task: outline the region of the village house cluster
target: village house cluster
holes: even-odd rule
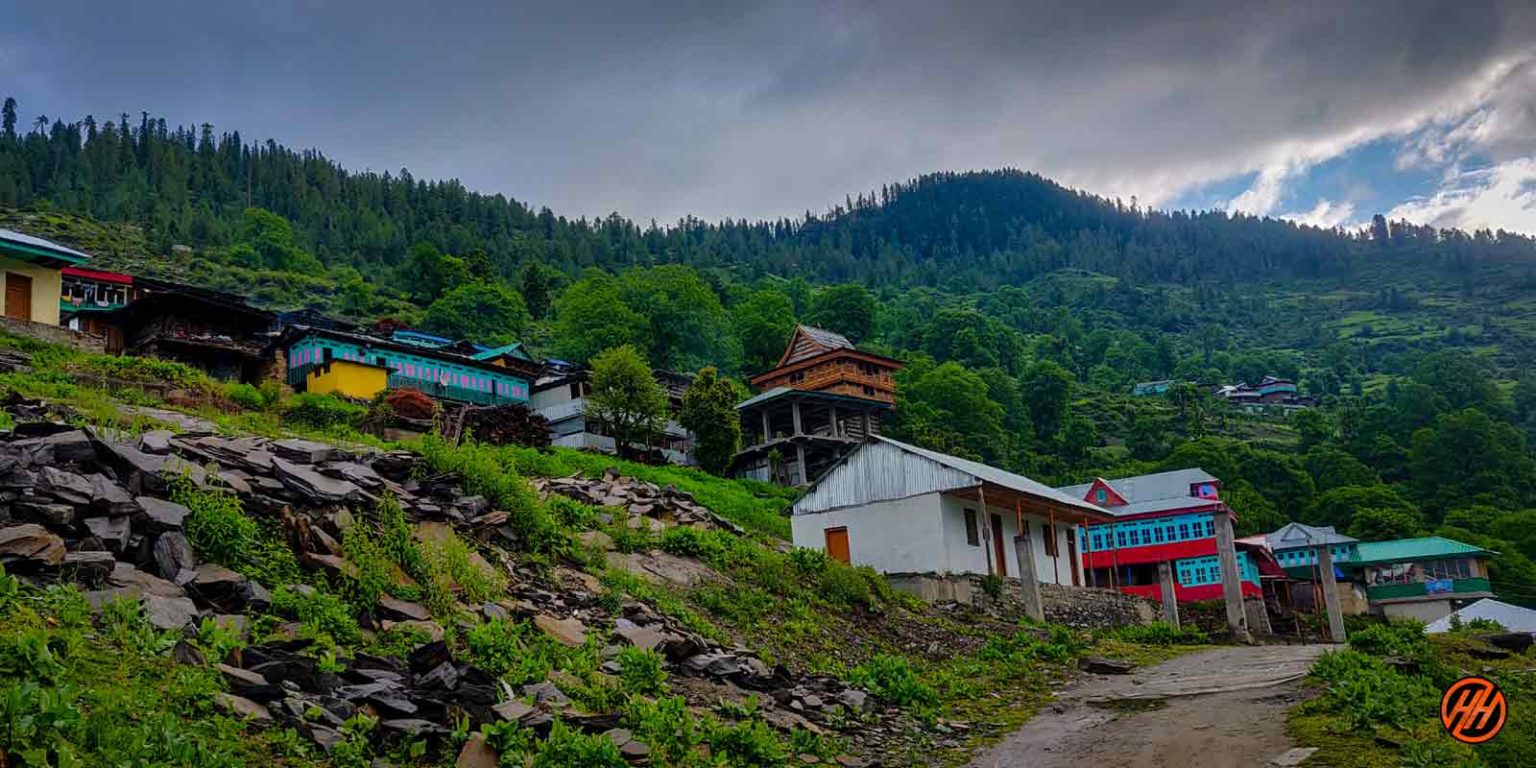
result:
[[[999,582],[1017,590],[1027,612],[1042,616],[1041,586],[1109,589],[1162,604],[1165,617],[1177,623],[1179,603],[1224,600],[1229,624],[1239,634],[1281,632],[1288,621],[1315,614],[1342,640],[1344,614],[1371,613],[1433,622],[1483,598],[1492,598],[1486,550],[1439,537],[1365,543],[1327,529],[1293,523],[1266,535],[1234,538],[1235,510],[1221,497],[1222,480],[1197,467],[1125,478],[1086,478],[1082,484],[1054,488],[1015,473],[882,437],[880,423],[895,407],[897,360],[857,349],[845,336],[799,325],[776,366],[750,379],[760,392],[737,405],[744,436],[729,473],[806,489],[790,511],[794,544],[887,574],[897,586],[931,599],[977,600]],[[618,446],[585,416],[589,372],[563,361],[539,359],[519,343],[495,347],[401,328],[364,328],[306,311],[278,313],[254,307],[238,295],[86,268],[87,255],[36,237],[0,229],[0,270],[6,275],[0,326],[32,335],[71,334],[100,339],[104,352],[175,359],[225,379],[254,383],[274,376],[296,390],[367,400],[392,389],[411,388],[450,405],[523,404],[547,419],[553,445],[612,452]],[[1213,394],[1239,406],[1296,408],[1311,405],[1289,380],[1265,378],[1261,383],[1220,386]],[[670,462],[691,463],[692,436],[673,420],[653,450]],[[691,376],[657,369],[676,413]],[[1134,395],[1161,395],[1173,382],[1138,383]]]

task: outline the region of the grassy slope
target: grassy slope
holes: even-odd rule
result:
[[[844,567],[814,553],[780,551],[785,524],[779,513],[793,493],[771,485],[723,480],[693,470],[638,465],[564,449],[545,453],[517,447],[451,446],[430,439],[420,444],[435,469],[462,471],[467,488],[490,497],[530,534],[530,550],[510,555],[549,576],[558,566],[585,570],[602,580],[602,603],[614,609],[626,598],[643,600],[701,633],[757,649],[764,658],[799,671],[836,675],[874,690],[908,710],[907,736],[887,748],[890,762],[929,763],[944,735],[924,724],[961,720],[968,735],[948,747],[952,762],[1028,717],[1085,652],[1150,660],[1179,650],[1164,637],[1133,644],[1056,627],[1030,630],[992,618],[942,613],[895,593],[873,571]],[[365,722],[357,722],[343,752],[323,760],[294,732],[249,728],[215,712],[212,701],[223,683],[204,668],[172,666],[164,657],[175,636],[151,631],[123,606],[92,621],[74,589],[40,592],[0,581],[0,662],[7,673],[0,694],[12,730],[0,744],[15,764],[42,764],[26,744],[51,744],[47,760],[64,765],[62,754],[77,750],[88,764],[121,759],[168,765],[309,764],[354,765],[374,752]],[[175,363],[87,354],[1,335],[0,348],[30,353],[33,370],[0,375],[0,393],[15,392],[72,406],[80,423],[140,430],[164,425],[124,410],[125,404],[167,407],[205,417],[230,433],[301,434],[329,439],[378,443],[349,425],[358,409],[311,398],[272,399],[247,387],[223,385]],[[343,543],[366,575],[340,583],[301,571],[275,531],[263,526],[241,528],[242,543],[228,563],[275,587],[294,580],[307,580],[320,596],[304,600],[278,589],[273,618],[255,617],[257,640],[287,620],[341,657],[360,650],[395,654],[411,647],[408,635],[362,631],[354,616],[382,591],[427,603],[451,627],[458,616],[454,593],[497,588],[465,564],[467,548],[436,558],[406,546],[381,522]],[[830,757],[841,748],[841,738],[766,732],[737,706],[662,716],[633,690],[616,690],[597,672],[600,648],[560,649],[526,626],[481,624],[449,634],[460,656],[490,667],[500,658],[534,659],[506,672],[536,680],[552,672],[570,679],[572,695],[595,711],[620,711],[636,732],[656,724],[766,755],[760,759],[728,755],[727,764],[781,765],[804,750]],[[682,489],[749,530],[747,538],[677,528],[657,537],[610,524],[605,530],[625,552],[655,549],[698,559],[722,574],[722,581],[685,589],[645,582],[610,564],[619,555],[577,545],[575,532],[599,526],[600,510],[564,500],[541,502],[526,488],[525,477],[601,472],[609,468]],[[242,515],[226,498],[191,496],[184,500],[198,516]],[[529,751],[599,749],[574,737],[532,745]],[[210,628],[199,641],[215,659],[235,643]],[[395,758],[408,763],[452,762],[449,751]],[[674,744],[677,755],[657,762],[691,766],[689,744]],[[417,587],[368,576],[403,571],[416,576]],[[149,745],[141,755],[122,745],[135,740]],[[523,736],[492,734],[510,745]],[[662,686],[665,693],[687,693],[686,687]],[[129,710],[145,701],[152,705],[136,715]],[[84,719],[59,720],[66,709]],[[163,399],[169,383],[175,403]]]

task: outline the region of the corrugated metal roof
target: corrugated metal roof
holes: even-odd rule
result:
[[[1311,526],[1296,522],[1292,522],[1273,532],[1266,535],[1266,539],[1271,549],[1279,551],[1322,545],[1357,543],[1357,539],[1337,533],[1333,526],[1323,527]]]
[[[1461,556],[1490,555],[1494,553],[1476,546],[1437,536],[1424,537],[1380,542],[1360,542],[1358,546],[1359,558],[1354,564],[1393,562],[1421,559],[1437,559]]]
[[[22,245],[53,252],[67,259],[74,260],[83,260],[90,259],[89,255],[46,239],[7,229],[0,228],[0,240],[10,241]]]
[[[1442,633],[1450,631],[1452,627],[1452,617],[1457,617],[1464,623],[1477,619],[1494,620],[1511,632],[1536,633],[1536,610],[1513,605],[1489,598],[1483,598],[1427,625],[1425,631],[1429,633]]]
[[[986,482],[1024,494],[1070,506],[1097,516],[1109,515],[1106,510],[1078,498],[1074,498],[1029,478],[976,462],[922,448],[877,435],[858,448],[822,477],[793,507],[793,514],[802,514],[935,492],[972,487]]]
[[[1115,517],[1126,517],[1185,509],[1192,509],[1218,505],[1220,501],[1192,495],[1191,487],[1198,484],[1218,482],[1217,478],[1198,468],[1185,469],[1102,481],[1125,500],[1127,504],[1105,507]],[[1059,488],[1060,492],[1077,499],[1085,499],[1097,481]]]

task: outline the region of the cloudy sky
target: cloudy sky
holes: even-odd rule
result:
[[[0,93],[17,96],[25,122],[38,113],[71,118],[148,110],[175,123],[203,123],[326,153],[349,167],[411,171],[418,177],[447,177],[572,215],[623,214],[641,220],[756,218],[819,211],[851,194],[929,171],[1013,167],[1035,170],[1068,184],[1147,205],[1231,209],[1333,225],[1356,225],[1377,212],[1443,226],[1504,228],[1536,233],[1536,4],[1526,0],[1241,3],[1053,2],[601,2],[519,3],[472,0],[154,1],[0,0]]]

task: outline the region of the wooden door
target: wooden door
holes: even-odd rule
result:
[[[1006,578],[1008,574],[1006,564],[1006,554],[1001,516],[995,513],[990,515],[994,554],[995,571],[998,576]]]
[[[849,536],[846,527],[825,528],[826,552],[830,558],[846,564],[850,562]]]
[[[5,273],[5,303],[4,312],[5,316],[18,319],[32,320],[32,279],[28,276],[11,273]]]

